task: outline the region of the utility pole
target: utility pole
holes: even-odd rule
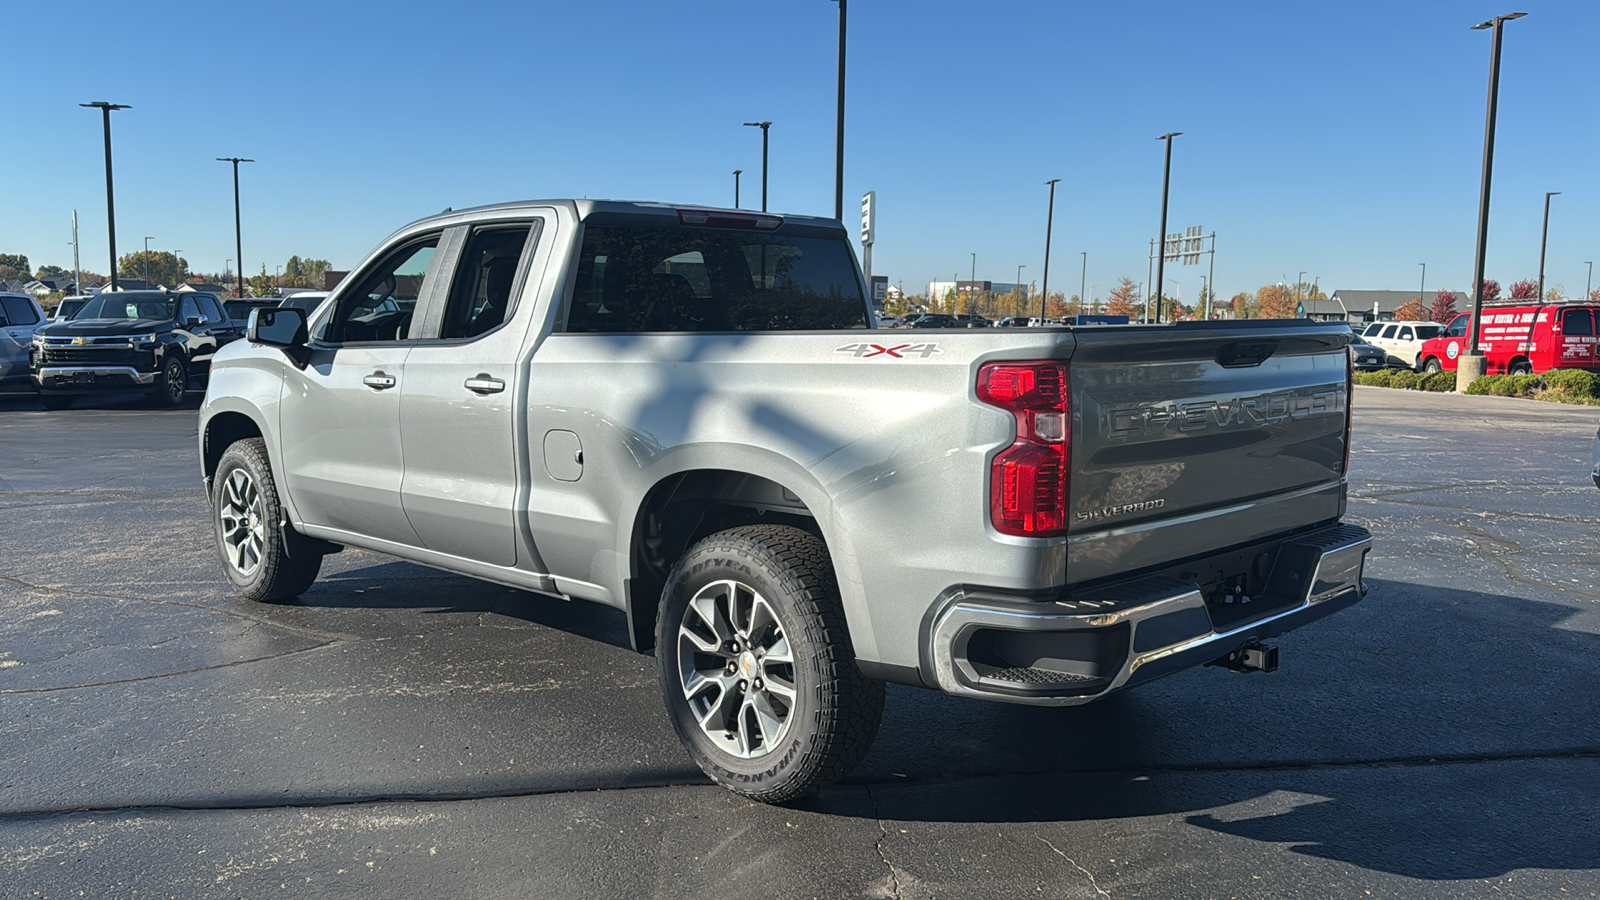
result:
[[[1550,198],[1561,192],[1546,192],[1542,235],[1541,240],[1541,248],[1539,272],[1539,293],[1538,302],[1542,304],[1544,300],[1544,277],[1550,203]]]
[[[1588,268],[1588,277],[1586,285],[1585,300],[1589,299],[1592,293],[1592,271],[1593,261],[1586,261],[1586,265]]]
[[[1047,229],[1043,271],[1042,276],[1041,291],[1040,319],[1045,317],[1048,294],[1048,273],[1053,222],[1053,198],[1056,184],[1062,179],[1056,178],[1046,182],[1049,188],[1049,197],[1047,215]]]
[[[240,212],[238,169],[239,163],[254,163],[253,159],[232,157],[228,158],[216,158],[220,161],[232,162],[233,172],[236,228],[236,251],[240,265],[237,278],[237,296],[242,298],[246,296],[243,289],[243,281],[242,234]]]
[[[146,290],[151,287],[149,264],[150,260],[149,253],[149,241],[153,239],[152,235],[143,237],[144,244],[143,259],[143,271]]]
[[[118,290],[118,283],[113,183],[110,115],[112,111],[132,108],[126,105],[97,101],[92,103],[78,104],[82,107],[100,109],[103,114],[103,126],[107,195],[108,229],[110,264],[110,290]]]
[[[1462,390],[1486,372],[1486,361],[1481,347],[1482,291],[1486,258],[1487,234],[1492,178],[1492,170],[1503,25],[1505,21],[1523,17],[1525,13],[1518,12],[1499,16],[1471,27],[1475,30],[1492,29],[1491,51],[1485,133],[1473,283],[1473,307],[1471,323],[1472,332],[1466,353],[1458,360],[1457,389]]]
[[[1425,285],[1426,263],[1418,263],[1421,267],[1421,281],[1419,287],[1419,303],[1426,304],[1425,293]]]
[[[75,294],[82,296],[84,292],[81,276],[81,270],[79,254],[79,244],[77,211],[73,209],[72,218],[72,227],[74,259]]]
[[[1153,289],[1157,296],[1155,311],[1155,322],[1160,323],[1162,314],[1161,296],[1164,290],[1164,265],[1167,215],[1170,178],[1170,167],[1172,151],[1172,138],[1182,133],[1173,132],[1157,138],[1165,141],[1165,160],[1160,221],[1160,230],[1158,234],[1158,253],[1156,263],[1156,276]]]
[[[759,127],[762,132],[762,189],[761,208],[763,212],[767,211],[768,181],[768,143],[769,129],[773,123],[769,120],[759,122],[747,122],[742,124],[747,127]]]
[[[836,169],[835,218],[842,221],[844,185],[845,97],[847,0],[836,0],[839,7],[836,146]]]
[[[1080,306],[1080,310],[1089,304],[1086,289],[1086,251],[1081,251],[1082,263],[1079,300]]]
[[[735,209],[740,208],[740,181],[741,169],[735,169],[733,172],[735,183]]]

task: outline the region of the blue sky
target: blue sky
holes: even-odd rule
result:
[[[1470,24],[1519,8],[1531,15],[1506,25],[1488,274],[1505,282],[1537,274],[1543,192],[1555,190],[1546,283],[1582,291],[1586,260],[1600,260],[1600,175],[1597,171],[1600,2],[1559,0],[1449,0],[1445,2],[1105,2],[855,0],[850,7],[845,209],[852,220],[863,192],[876,189],[880,208],[873,269],[916,292],[931,278],[968,277],[975,251],[980,279],[1037,281],[1041,274],[1047,179],[1059,176],[1050,285],[1076,294],[1082,251],[1098,297],[1123,276],[1144,281],[1146,245],[1158,228],[1163,132],[1176,131],[1169,231],[1197,224],[1218,232],[1217,287],[1223,297],[1305,272],[1325,288],[1415,288],[1426,261],[1428,288],[1467,289],[1471,274],[1490,42]],[[759,202],[760,134],[742,121],[772,120],[770,208],[781,212],[832,214],[837,5],[823,0],[591,0],[584,2],[63,3],[18,3],[7,15],[8,136],[0,144],[0,251],[70,266],[70,211],[78,209],[85,265],[107,268],[100,115],[76,104],[101,99],[132,105],[114,118],[119,250],[180,249],[195,269],[217,271],[234,252],[230,169],[215,156],[255,157],[242,171],[245,255],[250,272],[298,253],[351,267],[396,226],[441,209],[524,198],[578,196],[732,205],[732,169],[743,168],[745,205]],[[1193,298],[1205,267],[1168,266],[1169,290]]]

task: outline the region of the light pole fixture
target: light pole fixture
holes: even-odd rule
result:
[[[105,157],[110,265],[110,290],[119,290],[118,285],[112,161],[110,115],[112,111],[132,108],[128,105],[97,101],[96,102],[79,104],[82,108],[99,108],[103,114],[104,152]]]
[[[1549,217],[1550,201],[1551,197],[1559,194],[1561,192],[1546,192],[1543,223],[1539,272],[1539,295],[1538,302],[1544,303],[1544,279]]]
[[[1482,292],[1485,269],[1487,233],[1492,177],[1492,170],[1503,25],[1507,21],[1523,17],[1527,13],[1513,12],[1472,26],[1474,30],[1492,29],[1491,54],[1486,116],[1485,136],[1473,281],[1473,309],[1471,323],[1472,332],[1467,353],[1458,365],[1458,389],[1463,388],[1485,371],[1485,362],[1481,346]]]
[[[1161,295],[1164,289],[1164,269],[1166,232],[1170,178],[1170,167],[1172,152],[1172,139],[1183,133],[1172,132],[1157,138],[1165,142],[1165,163],[1163,181],[1160,221],[1157,243],[1158,251],[1154,284],[1157,295],[1155,319],[1158,324],[1161,320]]]
[[[153,239],[152,235],[143,237],[144,244],[143,259],[143,267],[145,286],[147,290],[151,287],[149,265],[150,260],[149,253],[149,241]]]
[[[770,121],[762,121],[760,122],[747,122],[742,124],[747,127],[759,127],[762,132],[762,193],[761,208],[763,212],[767,211],[768,177],[768,150],[769,144],[768,139],[770,126],[774,123]]]
[[[844,188],[843,183],[844,159],[846,46],[847,0],[836,0],[839,8],[837,98],[835,218],[842,221]]]
[[[231,157],[227,158],[217,158],[218,161],[232,162],[234,190],[236,229],[236,251],[240,265],[237,275],[237,297],[244,297],[243,283],[242,232],[240,222],[240,211],[238,169],[239,163],[254,163],[253,159]]]
[[[1053,201],[1055,186],[1061,179],[1055,178],[1046,182],[1049,188],[1049,197],[1047,213],[1047,230],[1041,288],[1040,319],[1045,317],[1048,294],[1048,273],[1052,230],[1053,226]]]
[[[740,178],[742,171],[741,169],[734,169],[733,173],[735,184],[735,209],[740,208]]]

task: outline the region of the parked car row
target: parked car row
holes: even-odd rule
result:
[[[224,302],[210,292],[154,290],[105,292],[88,298],[69,298],[75,308],[65,317],[46,319],[35,300],[27,295],[0,295],[0,336],[0,382],[33,383],[47,409],[65,409],[79,396],[116,391],[143,390],[156,405],[178,406],[190,388],[203,389],[208,381],[212,356],[223,346],[243,336],[252,310],[289,304],[309,312],[327,296],[325,292],[304,292],[284,299],[244,298]]]

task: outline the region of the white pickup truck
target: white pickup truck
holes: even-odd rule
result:
[[[655,652],[665,707],[688,752],[711,777],[748,797],[782,802],[848,773],[874,740],[888,681],[939,689],[955,695],[1038,705],[1076,705],[1205,662],[1247,672],[1276,666],[1268,639],[1360,600],[1369,534],[1343,523],[1349,444],[1349,328],[1301,321],[1202,322],[1155,326],[876,330],[846,230],[835,220],[642,203],[561,200],[448,211],[396,231],[310,315],[293,307],[253,311],[246,338],[217,352],[200,421],[201,456],[223,570],[243,597],[272,602],[307,591],[326,553],[354,546],[530,591],[621,608],[635,649]]]

